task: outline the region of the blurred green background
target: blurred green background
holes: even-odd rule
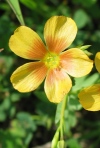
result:
[[[6,1],[0,0],[0,48],[5,48],[0,54],[0,148],[50,148],[50,143],[56,130],[55,118],[55,114],[56,114],[56,121],[61,112],[58,109],[57,115],[56,110],[57,105],[50,103],[45,96],[43,88],[43,84],[36,90],[34,92],[22,94],[15,90],[14,89],[10,81],[10,77],[13,71],[19,66],[29,61],[23,59],[19,57],[12,53],[8,46],[9,39],[12,34],[16,28],[20,25],[15,15]],[[100,0],[19,0],[22,12],[26,26],[30,27],[38,33],[43,40],[43,30],[45,22],[53,15],[64,15],[70,17],[74,19],[78,27],[78,31],[77,36],[75,40],[72,45],[75,47],[81,45],[93,45],[87,50],[94,54],[89,58],[94,59],[96,52],[100,51]],[[100,112],[89,112],[83,109],[82,108],[78,101],[77,94],[80,89],[86,86],[99,82],[99,75],[94,67],[90,75],[79,79],[75,79],[75,84],[70,93],[69,98],[70,96],[69,103],[65,111],[65,137],[68,148],[100,148]]]

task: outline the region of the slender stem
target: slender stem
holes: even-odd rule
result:
[[[61,112],[60,125],[59,124],[60,130],[60,140],[63,140],[64,139],[63,135],[65,134],[63,134],[64,128],[63,124],[64,126],[64,114],[67,102],[67,97],[65,95],[65,98],[63,100]]]
[[[57,147],[61,146],[59,147],[64,148],[64,115],[67,102],[67,97],[66,95],[61,103],[61,107],[60,105],[61,109],[61,111],[60,109],[61,113],[60,118],[59,125],[53,138],[51,148],[55,148],[58,146],[56,145],[60,145]]]

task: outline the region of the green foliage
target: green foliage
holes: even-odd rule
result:
[[[22,26],[23,24],[24,26],[24,21],[22,15],[19,4],[19,1],[17,0],[12,1],[14,0],[7,0],[8,3],[14,12],[18,19]]]
[[[67,141],[67,146],[71,147],[69,148],[75,148],[73,147],[77,148],[81,148],[77,140],[77,139],[72,138]]]
[[[89,21],[89,18],[85,11],[81,9],[79,9],[75,12],[74,17],[74,19],[79,29],[84,28],[82,27],[86,26]]]
[[[22,94],[14,90],[10,81],[10,77],[13,71],[19,66],[20,66],[27,61],[21,58],[20,58],[10,51],[8,43],[10,37],[14,31],[20,24],[12,10],[6,1],[1,1],[0,4],[0,49],[3,48],[5,49],[0,53],[0,148],[30,148],[47,143],[47,142],[52,141],[56,128],[60,121],[61,113],[62,102],[58,105],[50,103],[45,95],[43,85],[42,85],[35,91],[30,93]],[[89,58],[94,59],[95,55],[100,49],[100,26],[99,22],[100,18],[100,1],[94,0],[56,0],[19,0],[19,1],[20,7],[17,4],[18,12],[21,9],[23,16],[21,19],[22,25],[24,17],[25,24],[35,30],[41,37],[43,40],[43,33],[44,25],[46,21],[50,17],[54,15],[64,15],[70,17],[74,19],[78,27],[78,32],[75,40],[71,46],[80,48],[82,46],[82,50],[87,47],[86,45],[91,45],[87,50],[92,54]],[[79,78],[74,79],[75,84],[72,88],[69,94],[68,102],[67,102],[64,114],[64,132],[65,144],[63,140],[61,140],[57,143],[55,142],[57,147],[61,147],[61,145],[66,145],[70,148],[83,148],[81,147],[90,148],[95,148],[99,147],[100,141],[100,125],[99,112],[92,113],[84,110],[82,108],[78,101],[77,95],[80,89],[91,85],[95,83],[100,83],[100,76],[94,67],[90,75]],[[11,1],[15,4],[15,0]],[[56,136],[59,136],[58,132]]]

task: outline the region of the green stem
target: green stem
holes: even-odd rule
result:
[[[57,144],[59,140],[59,126],[58,129],[57,129],[52,141],[51,146],[51,148],[56,148],[57,146]]]
[[[60,120],[58,121],[59,123],[59,125],[54,136],[52,141],[51,148],[64,148],[64,115],[67,102],[67,96],[65,96],[59,107],[60,107],[60,112],[61,112],[60,116]]]
[[[61,112],[60,123],[59,128],[60,126],[60,140],[63,140],[64,138],[64,133],[63,135],[64,127],[64,114],[67,102],[67,97],[65,95],[65,98],[63,100]]]

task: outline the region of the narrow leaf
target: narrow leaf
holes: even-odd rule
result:
[[[79,47],[79,49],[84,50],[88,49],[91,45],[86,45]]]
[[[25,25],[21,11],[20,7],[19,2],[18,0],[6,0],[14,12],[21,25]]]

